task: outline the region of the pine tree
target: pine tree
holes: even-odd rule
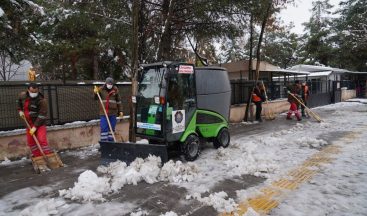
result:
[[[309,22],[305,23],[305,27],[306,33],[302,37],[305,44],[303,48],[303,58],[301,61],[308,64],[313,64],[317,63],[325,65],[329,65],[332,58],[332,48],[330,40],[331,34],[331,11],[332,5],[330,5],[329,0],[320,0],[312,3],[312,14]]]
[[[366,21],[367,13],[367,0],[348,0],[340,3],[341,8],[337,13],[341,15],[335,21],[334,30],[336,35],[334,38],[334,46],[336,47],[335,56],[336,56],[334,64],[338,67],[352,70],[361,71],[367,71],[367,25]]]

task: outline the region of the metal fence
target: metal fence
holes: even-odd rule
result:
[[[54,125],[63,124],[76,121],[87,121],[99,118],[98,101],[94,100],[93,89],[93,84],[43,84],[39,89],[44,95],[48,102],[49,108],[47,125]],[[26,90],[27,86],[24,84],[14,84],[0,85],[0,130],[10,130],[24,127],[22,122],[18,115],[16,108],[16,100],[20,92]],[[308,83],[311,94],[308,102],[308,106],[312,107],[324,105],[341,101],[341,88],[346,87],[349,89],[356,89],[355,83],[351,81],[310,81]],[[254,81],[231,81],[231,86],[232,90],[231,101],[231,105],[245,103],[254,85]],[[284,87],[291,83],[284,84],[283,80],[274,82],[263,82],[267,89],[267,93],[269,100],[274,100],[280,98],[287,98],[287,94]],[[129,113],[128,101],[131,95],[131,84],[118,84],[123,106],[123,110],[125,114]]]
[[[68,123],[78,121],[87,121],[99,118],[99,109],[98,104],[99,102],[94,99],[93,88],[94,84],[68,84],[64,85],[60,84],[45,84],[40,86],[40,92],[42,92],[48,103],[48,114],[47,125],[55,125]],[[24,127],[23,123],[19,117],[16,108],[16,100],[20,92],[26,90],[28,87],[24,84],[16,84],[14,85],[0,85],[0,130],[10,130]],[[122,100],[123,110],[126,115],[129,112],[128,101],[131,95],[131,85],[127,84],[118,85],[120,95]]]
[[[232,88],[231,103],[232,105],[246,103],[251,92],[255,82],[253,81],[242,81],[234,80],[236,81],[231,81],[231,90]],[[264,84],[266,88],[267,95],[269,100],[274,100],[280,98],[285,98],[287,94],[285,89],[284,91],[285,86],[283,82],[264,82]]]

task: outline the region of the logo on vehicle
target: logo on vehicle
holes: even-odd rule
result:
[[[175,115],[175,120],[177,123],[181,123],[183,119],[183,115],[181,111],[177,111]]]

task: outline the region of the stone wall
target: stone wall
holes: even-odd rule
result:
[[[263,116],[268,115],[272,112],[274,115],[288,111],[290,105],[289,104],[287,100],[288,99],[278,99],[280,100],[270,101],[267,103],[263,103],[263,107],[262,114]],[[246,104],[242,104],[238,105],[235,105],[231,106],[230,115],[230,122],[235,123],[242,122],[243,119],[245,114]],[[254,120],[255,114],[256,109],[254,103],[250,108],[249,120]]]
[[[93,144],[97,144],[99,140],[100,134],[99,121],[92,121],[94,122],[68,124],[61,126],[54,126],[48,127],[48,141],[50,146],[54,149],[58,150],[72,149],[89,146]],[[9,159],[13,158],[17,158],[29,155],[30,153],[28,148],[26,142],[25,130],[17,130],[9,132],[2,132],[0,135],[0,160],[4,160],[6,156]],[[121,120],[116,126],[116,131],[119,136],[115,138],[125,141],[128,140],[128,136],[129,124],[127,120]]]
[[[345,101],[349,99],[355,98],[356,96],[356,90],[347,90],[347,88],[341,88],[341,101]]]

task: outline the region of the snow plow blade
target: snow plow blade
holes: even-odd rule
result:
[[[109,142],[101,141],[100,144],[101,158],[103,163],[107,163],[112,162],[119,160],[125,162],[129,164],[137,158],[146,158],[150,155],[154,155],[160,157],[163,164],[168,161],[167,145],[157,144],[147,144],[127,143]]]

